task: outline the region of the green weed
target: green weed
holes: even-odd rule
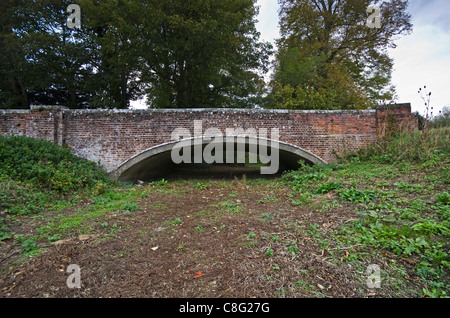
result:
[[[314,194],[324,194],[334,190],[342,188],[344,186],[340,183],[336,182],[331,181],[333,182],[329,182],[319,185],[319,186],[314,192]]]
[[[197,182],[194,187],[196,189],[200,189],[202,190],[207,189],[207,184],[199,182]]]
[[[340,191],[339,190],[339,194],[340,198],[349,201],[356,203],[368,203],[370,202],[374,199],[378,197],[378,196],[375,191],[371,190],[362,190],[356,189],[352,187],[353,188],[344,189]]]
[[[136,211],[139,209],[137,205],[133,203],[128,203],[128,202],[124,204],[123,209],[131,212]]]
[[[183,222],[181,218],[177,218],[171,222],[174,226],[182,224]]]
[[[168,181],[163,178],[164,179],[162,179],[158,181],[154,181],[148,184],[151,185],[161,187],[163,187],[167,185],[168,185]]]
[[[242,212],[242,204],[238,202],[226,201],[221,204],[225,209],[227,211],[233,214],[238,214]]]

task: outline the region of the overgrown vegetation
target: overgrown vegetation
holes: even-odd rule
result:
[[[449,192],[450,176],[450,127],[397,135],[347,157],[344,163],[334,166],[304,166],[297,171],[286,174],[283,178],[293,189],[293,202],[302,202],[309,206],[313,206],[314,198],[320,194],[332,192],[342,203],[351,202],[359,217],[334,231],[330,239],[337,244],[336,249],[346,245],[352,264],[366,264],[371,259],[383,258],[389,261],[394,271],[406,273],[404,263],[414,269],[415,274],[423,281],[424,287],[415,292],[417,296],[438,297],[448,297],[450,290],[448,275],[450,268],[449,242],[450,232],[450,196]],[[410,279],[409,275],[398,276],[391,271],[388,276],[390,284],[400,285]],[[329,246],[331,241],[323,241],[324,245]]]
[[[71,153],[69,148],[60,147],[48,141],[16,136],[6,137],[0,135],[0,241],[11,237],[7,224],[8,217],[16,215],[34,215],[43,212],[47,209],[61,209],[71,206],[80,200],[79,193],[86,192],[95,195],[104,194],[113,184],[106,173],[97,164],[80,158]]]
[[[243,281],[264,285],[264,295],[290,297],[304,295],[320,297],[346,295],[379,295],[383,297],[449,297],[450,179],[449,127],[393,136],[357,153],[345,156],[339,164],[319,165],[302,165],[300,169],[285,174],[279,179],[214,181],[198,180],[169,182],[165,179],[135,186],[114,184],[97,165],[72,156],[69,150],[45,142],[16,137],[1,137],[0,247],[8,246],[22,256],[37,255],[54,244],[63,241],[77,241],[80,235],[96,236],[96,244],[83,246],[93,255],[98,255],[97,243],[110,241],[109,250],[104,257],[119,257],[124,263],[128,254],[144,258],[142,247],[151,246],[149,253],[170,249],[176,253],[181,263],[161,264],[161,273],[171,273],[163,283],[173,282],[179,279],[177,268],[195,258],[195,263],[210,269],[203,285],[200,277],[193,281],[194,291],[206,295],[222,283],[221,276],[211,274],[214,269],[221,273],[230,261],[234,266],[232,276],[226,278],[226,285],[239,289]],[[366,287],[367,269],[372,263],[381,267],[381,290],[371,290]],[[105,262],[98,270],[113,271],[117,262]],[[186,273],[180,273],[184,286],[192,287],[186,280]],[[227,262],[216,259],[222,252]],[[214,286],[208,287],[206,279],[214,281]],[[228,285],[232,281],[237,285]]]
[[[362,150],[355,156],[355,160],[358,160],[386,163],[409,162],[433,166],[442,159],[450,155],[450,126],[438,129],[432,129],[422,130],[411,133],[405,133],[388,138],[381,141],[372,146]]]
[[[8,137],[0,136],[0,161],[2,164],[0,168],[0,180],[11,180],[19,182],[31,183],[38,187],[44,188],[62,193],[70,191],[77,191],[84,188],[92,189],[102,183],[110,183],[109,177],[99,166],[92,162],[80,158],[71,153],[70,148],[60,147],[51,142],[43,140],[36,140],[28,137],[18,136],[14,136]]]
[[[437,128],[439,128],[450,127],[450,108],[449,106],[445,106],[442,111],[440,111],[438,115],[434,118],[433,119],[431,123],[432,127]]]

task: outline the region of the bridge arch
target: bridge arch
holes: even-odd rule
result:
[[[113,179],[124,182],[133,182],[137,180],[148,180],[160,176],[164,176],[164,173],[168,173],[176,164],[172,160],[171,155],[173,147],[181,142],[190,144],[192,148],[196,144],[201,144],[203,147],[212,142],[210,138],[194,137],[170,142],[151,147],[125,161],[114,170],[110,174]],[[224,143],[234,143],[235,145],[245,143],[247,147],[251,144],[259,144],[264,141],[270,150],[274,144],[279,151],[279,161],[285,169],[294,169],[298,167],[298,161],[302,160],[312,164],[326,164],[327,162],[315,154],[300,147],[280,141],[249,136],[223,136]]]

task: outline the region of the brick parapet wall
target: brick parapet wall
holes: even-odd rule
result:
[[[411,131],[418,130],[418,117],[414,114],[411,113],[411,105],[408,103],[404,104],[398,104],[381,106],[376,109],[377,127],[377,135],[378,139],[384,137],[389,134],[393,132],[406,131]]]
[[[40,107],[33,107],[29,110],[0,110],[0,134],[5,135],[22,135],[38,139],[42,139],[52,141],[62,145],[64,129],[63,115],[63,111],[68,109],[64,107],[54,106],[42,106]]]
[[[0,134],[5,135],[13,134],[54,141],[60,145],[64,144],[72,148],[77,155],[93,161],[100,161],[108,171],[112,171],[128,159],[152,147],[172,141],[171,134],[177,128],[187,128],[194,136],[194,121],[201,120],[203,133],[207,128],[218,128],[224,135],[227,128],[235,129],[240,127],[246,130],[252,128],[259,132],[260,127],[268,129],[268,139],[272,128],[279,128],[280,141],[308,150],[325,161],[331,162],[336,160],[336,154],[341,154],[346,151],[354,151],[374,142],[383,135],[381,125],[387,113],[381,109],[360,111],[310,111],[276,110],[222,109],[125,110],[70,110],[63,107],[51,106],[34,108],[28,111],[0,110]],[[410,108],[402,105],[395,116],[400,123],[411,116]]]

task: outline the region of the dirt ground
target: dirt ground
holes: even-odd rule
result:
[[[344,205],[325,213],[313,212],[310,207],[294,206],[289,199],[290,191],[289,187],[277,187],[271,182],[208,181],[206,189],[195,188],[192,182],[174,183],[160,188],[148,185],[141,186],[149,194],[134,200],[139,209],[130,213],[122,211],[111,211],[104,216],[90,220],[92,231],[82,234],[75,232],[54,244],[49,245],[41,255],[35,256],[23,263],[23,255],[18,253],[19,247],[7,242],[2,244],[0,258],[0,296],[44,298],[63,297],[105,297],[221,298],[338,297],[347,298],[374,296],[376,292],[366,287],[365,275],[360,268],[345,262],[348,252],[345,248],[334,248],[333,258],[329,256],[330,244],[323,248],[326,235],[344,223],[357,217],[354,208]],[[67,282],[70,274],[66,269],[71,263],[80,266],[81,288],[68,289]],[[69,208],[59,213],[70,214],[76,208]],[[317,232],[311,231],[312,224],[316,226]],[[332,261],[340,258],[343,262]],[[101,226],[107,221],[109,226]],[[368,258],[367,264],[374,262]]]

